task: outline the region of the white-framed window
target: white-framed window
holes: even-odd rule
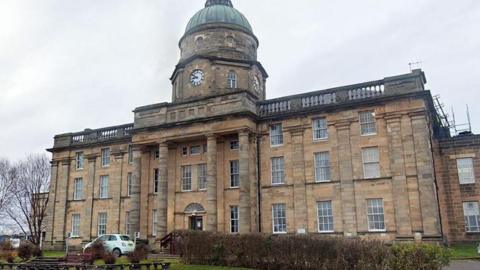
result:
[[[110,148],[105,148],[101,150],[101,163],[102,167],[108,167],[110,164]]]
[[[131,196],[132,195],[133,183],[133,175],[131,172],[127,174],[127,196]]]
[[[315,181],[318,182],[328,182],[331,180],[330,161],[330,156],[329,152],[323,152],[319,153],[315,153]]]
[[[475,182],[475,176],[474,172],[473,159],[471,158],[462,158],[456,160],[457,162],[457,168],[459,180],[460,184],[474,184]]]
[[[75,178],[74,181],[74,200],[82,200],[83,198],[83,178]]]
[[[128,163],[131,164],[133,163],[133,147],[134,146],[130,145],[128,147]]]
[[[272,181],[272,185],[276,185],[285,184],[285,168],[284,157],[275,157],[271,159],[271,170],[272,176],[271,174]]]
[[[273,233],[277,234],[282,233],[287,233],[287,229],[286,210],[286,205],[284,204],[273,204],[272,207],[272,213]]]
[[[197,168],[198,170],[198,174],[197,172],[198,178],[198,186],[199,190],[205,190],[207,187],[207,168],[206,164],[199,164]]]
[[[82,152],[77,152],[76,155],[76,170],[82,170],[84,167],[84,153]]]
[[[234,71],[230,71],[228,74],[227,82],[228,86],[228,88],[234,89],[237,88],[237,76],[235,72]]]
[[[235,140],[237,139],[233,140],[230,140],[230,150],[238,150],[239,148],[239,140]]]
[[[152,236],[156,236],[157,234],[157,227],[158,221],[157,210],[155,209],[153,210],[152,211]]]
[[[201,147],[200,145],[195,145],[197,146],[191,146],[190,150],[190,154],[193,155],[200,155],[201,153],[202,148]]]
[[[322,233],[329,233],[334,232],[333,221],[333,215],[332,202],[330,201],[324,201],[320,202],[317,202],[317,207],[318,213],[317,211],[318,219],[318,231]]]
[[[367,202],[367,207],[368,227],[369,231],[385,231],[386,229],[385,225],[384,212],[384,206],[383,199],[368,199]]]
[[[363,171],[364,169],[364,178],[367,179],[379,178],[381,176],[380,169],[380,160],[379,151],[378,147],[372,147],[370,148],[366,148],[362,149]]]
[[[366,111],[364,112],[360,112],[359,114],[359,118],[361,130],[361,135],[372,135],[376,134],[377,130],[376,129],[376,122],[375,115],[374,111]]]
[[[106,175],[102,176],[100,176],[100,183],[99,196],[101,199],[105,199],[108,198],[109,188],[109,177]]]
[[[80,214],[72,214],[72,225],[71,236],[74,237],[79,237],[80,235]]]
[[[107,213],[99,213],[98,216],[98,227],[97,232],[98,236],[103,235],[107,233]]]
[[[154,193],[158,193],[159,191],[159,170],[157,167],[155,170],[154,168],[153,183],[153,189]]]
[[[312,127],[313,125],[313,141],[322,140],[328,139],[328,129],[327,122],[326,118],[317,118],[319,119],[314,119],[313,122]]]
[[[230,161],[230,186],[231,188],[235,188],[239,187],[240,183],[239,178],[239,160],[232,160],[234,161]]]
[[[126,211],[125,214],[125,234],[130,235],[131,235],[131,231],[130,218],[130,211]]]
[[[160,155],[160,151],[159,150],[155,150],[153,153],[154,158],[155,160],[159,160]]]
[[[477,202],[464,202],[463,204],[464,214],[465,224],[465,228],[466,232],[480,232],[480,216],[479,203]]]
[[[181,167],[182,173],[182,191],[191,191],[192,189],[192,172],[190,164],[189,166],[183,166]]]
[[[278,146],[283,145],[283,131],[282,124],[280,123],[276,124],[274,124],[270,126],[270,136],[271,146]]]
[[[233,233],[238,233],[239,231],[239,211],[238,206],[231,206],[230,209],[230,232]]]

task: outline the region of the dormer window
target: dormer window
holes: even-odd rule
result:
[[[228,74],[227,82],[228,86],[228,88],[235,89],[237,88],[237,76],[235,72],[234,71],[230,71]]]

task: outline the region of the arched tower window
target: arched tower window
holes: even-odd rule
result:
[[[236,42],[233,36],[227,36],[225,42],[226,40],[226,45],[229,47],[234,47],[236,46]]]
[[[195,44],[197,48],[199,48],[203,47],[204,42],[204,38],[200,36],[201,37],[197,37],[195,41]]]
[[[227,83],[228,87],[232,89],[238,88],[237,87],[237,75],[234,71],[230,71],[228,74]]]

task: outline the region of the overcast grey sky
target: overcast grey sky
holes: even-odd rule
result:
[[[205,0],[0,0],[0,156],[17,159],[29,153],[39,153],[52,146],[54,134],[133,122],[132,110],[136,107],[170,100],[171,91],[169,78],[179,57],[178,42],[190,17],[204,6]],[[267,97],[271,98],[303,92],[379,79],[409,72],[408,62],[420,60],[428,81],[427,87],[441,96],[448,109],[455,106],[459,120],[465,120],[465,104],[470,103],[474,131],[480,131],[480,109],[475,102],[480,86],[480,1],[476,0],[347,0],[233,0],[234,6],[246,15],[260,41],[259,58],[271,76],[267,83]]]

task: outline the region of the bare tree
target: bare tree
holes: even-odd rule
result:
[[[12,194],[10,191],[13,183],[11,180],[13,176],[14,171],[10,164],[8,160],[4,159],[0,159],[0,218],[3,219],[5,218],[6,212],[8,205],[7,205],[10,201]]]
[[[25,234],[30,236],[31,242],[36,245],[40,244],[49,199],[48,192],[50,177],[50,164],[48,158],[44,155],[32,155],[15,165],[15,173],[11,174],[12,178],[12,184],[10,188],[11,196],[11,202],[7,209],[8,215],[21,230]]]

